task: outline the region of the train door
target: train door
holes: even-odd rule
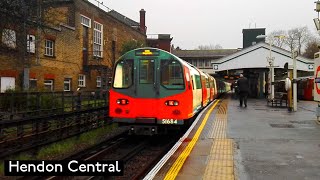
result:
[[[214,99],[214,88],[213,79],[211,76],[210,81],[210,101],[213,101]]]
[[[213,79],[213,83],[214,95],[214,99],[216,99],[218,94],[218,91],[216,83],[216,79]]]
[[[157,102],[159,95],[159,86],[156,84],[158,83],[156,70],[157,64],[157,59],[152,57],[146,57],[140,58],[135,60],[135,65],[134,69],[135,73],[135,84],[134,82],[135,96],[138,103],[136,107],[134,107],[136,110],[136,117],[139,122],[145,120],[147,117],[153,119],[147,121],[153,122],[157,116],[158,109]]]
[[[157,80],[156,75],[157,77],[156,68],[156,60],[154,59],[140,59],[136,62],[138,62],[138,69],[137,73],[136,73],[138,77],[136,78],[137,82],[135,83],[139,84],[136,89],[136,95],[137,97],[146,98],[155,98],[158,96],[159,92],[157,84]]]

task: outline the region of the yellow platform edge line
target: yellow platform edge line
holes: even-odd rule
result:
[[[210,109],[207,113],[204,119],[196,132],[196,133],[188,145],[184,150],[179,156],[169,170],[166,175],[164,179],[165,180],[171,180],[175,179],[183,165],[186,159],[189,155],[194,146],[198,139],[209,117],[211,113],[216,106],[220,100],[218,100]]]

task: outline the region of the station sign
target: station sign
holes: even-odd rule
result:
[[[314,62],[314,76],[315,78],[314,83],[315,81],[314,86],[314,101],[320,101],[320,59],[319,54],[320,52],[317,52],[314,57],[315,57]]]

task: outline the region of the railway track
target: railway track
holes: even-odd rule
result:
[[[129,136],[123,135],[113,139],[100,145],[96,147],[68,158],[64,160],[72,160],[72,159],[89,161],[90,160],[97,160],[101,161],[114,160],[123,161],[124,165],[124,176],[66,176],[26,177],[20,178],[23,180],[35,180],[42,179],[51,180],[60,179],[71,180],[75,179],[80,180],[98,180],[102,179],[106,180],[123,179],[141,179],[162,157],[173,145],[179,138],[179,135],[175,134],[170,136],[159,136],[155,137],[145,136]]]

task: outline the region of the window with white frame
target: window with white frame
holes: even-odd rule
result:
[[[3,29],[2,34],[2,43],[6,45],[7,47],[14,48],[16,47],[16,32],[14,30],[8,29]]]
[[[44,80],[44,85],[45,89],[49,91],[53,91],[53,89],[54,81],[52,80]]]
[[[91,28],[91,19],[83,15],[81,15],[81,24],[89,28]]]
[[[45,55],[50,56],[54,56],[54,41],[46,39],[45,42]]]
[[[64,81],[64,91],[71,91],[71,79],[69,78],[65,78]]]
[[[94,22],[94,26],[93,41],[94,39],[93,49],[94,53],[93,51],[94,56],[98,57],[102,57],[103,43],[102,45],[103,39],[103,25],[97,22]]]
[[[27,52],[34,53],[35,53],[35,36],[33,35],[27,35]]]
[[[101,76],[97,76],[96,82],[97,86],[97,87],[101,87],[101,81],[102,83],[101,78]]]
[[[2,93],[6,91],[6,90],[10,90],[10,89],[14,90],[15,88],[15,78],[13,77],[0,77],[0,92]]]
[[[79,74],[78,82],[78,86],[81,87],[85,87],[85,75],[81,74]]]

